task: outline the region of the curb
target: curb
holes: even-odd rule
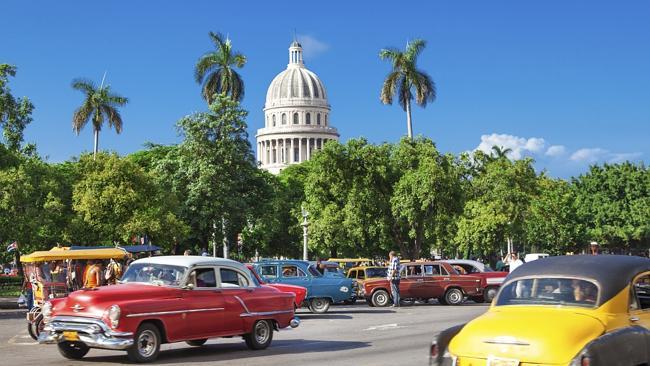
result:
[[[18,309],[14,310],[10,310],[0,311],[0,319],[25,319],[27,312],[26,310],[22,309]]]

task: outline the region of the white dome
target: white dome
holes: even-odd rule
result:
[[[285,105],[294,105],[302,101],[310,105],[319,105],[328,107],[328,103],[325,88],[322,82],[316,74],[307,69],[302,65],[290,64],[288,68],[277,75],[273,80],[268,88],[265,107],[267,108]]]

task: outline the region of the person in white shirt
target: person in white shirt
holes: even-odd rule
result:
[[[508,261],[509,265],[509,272],[513,272],[515,269],[524,264],[522,260],[518,258],[518,253],[514,252],[510,254],[510,260]]]

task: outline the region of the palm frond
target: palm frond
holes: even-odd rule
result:
[[[201,56],[195,65],[195,69],[194,76],[197,83],[202,83],[205,75],[212,71],[219,66],[218,57],[217,53],[213,51],[210,51]]]
[[[243,80],[242,80],[241,76],[237,72],[233,70],[231,75],[232,79],[231,96],[234,101],[241,101],[243,98],[245,93]]]
[[[219,32],[215,33],[211,31],[209,32],[209,36],[217,49],[220,49],[225,43],[223,35],[220,33]]]
[[[413,85],[415,87],[416,97],[416,103],[422,107],[426,107],[427,103],[435,101],[436,95],[436,91],[435,84],[427,73],[422,71],[417,71],[414,76]]]
[[[399,81],[397,95],[398,93],[398,101],[403,110],[406,111],[406,106],[407,102],[413,99],[411,91],[411,87],[412,85],[410,81],[407,77],[403,76]]]
[[[206,80],[203,85],[202,91],[202,95],[203,99],[207,101],[209,105],[214,101],[213,95],[221,89],[221,82],[220,71],[218,71],[208,75]]]
[[[397,90],[398,81],[401,74],[399,71],[393,71],[387,76],[383,84],[380,96],[380,100],[381,100],[383,104],[392,104],[394,95],[396,94]]]
[[[101,106],[102,111],[106,116],[108,120],[109,127],[113,127],[118,135],[121,133],[123,124],[121,115],[117,109],[107,105]]]
[[[407,59],[415,64],[415,62],[417,58],[422,51],[426,46],[426,41],[421,39],[415,39],[415,40],[408,42],[405,52],[405,55]]]
[[[234,54],[233,59],[234,63],[238,68],[242,68],[245,64],[247,61],[247,57],[242,54],[238,52]]]
[[[72,120],[72,127],[74,132],[78,135],[83,128],[89,120],[91,116],[93,111],[93,107],[91,102],[88,97],[84,102],[81,107],[80,107],[74,112]]]
[[[81,91],[87,94],[91,94],[95,92],[97,89],[93,81],[83,78],[77,78],[72,81],[71,86],[73,89]]]

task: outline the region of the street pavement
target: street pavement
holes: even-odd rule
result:
[[[429,345],[435,334],[451,326],[469,321],[487,310],[487,305],[469,302],[460,306],[444,306],[436,304],[405,306],[399,309],[387,308],[372,308],[361,302],[352,306],[332,306],[328,313],[320,315],[312,314],[303,308],[297,315],[303,320],[299,328],[276,331],[271,347],[262,351],[249,351],[241,337],[211,340],[202,347],[190,347],[184,343],[166,344],[161,347],[161,353],[155,364],[174,365],[196,364],[223,365],[302,365],[306,364],[349,365],[427,365]],[[24,319],[0,319],[0,353],[3,365],[106,365],[129,362],[124,352],[93,350],[81,361],[73,361],[62,358],[55,345],[38,345],[28,336]]]

